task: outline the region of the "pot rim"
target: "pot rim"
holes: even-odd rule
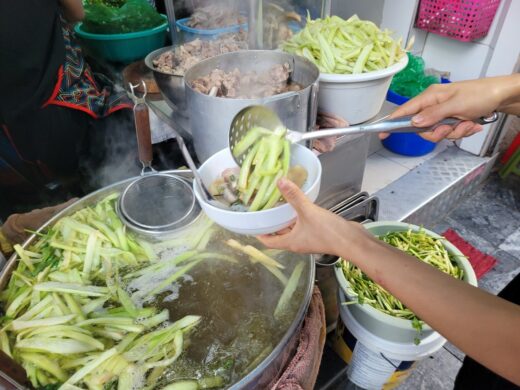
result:
[[[343,74],[321,73],[319,77],[320,82],[333,83],[354,83],[361,82],[378,80],[386,78],[392,76],[400,71],[406,67],[408,63],[408,56],[404,55],[398,62],[386,68],[380,70],[363,73],[355,74]]]

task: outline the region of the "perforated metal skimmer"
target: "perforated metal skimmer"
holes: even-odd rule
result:
[[[264,106],[249,106],[238,112],[232,121],[228,137],[229,146],[232,152],[239,141],[254,127],[261,127],[273,130],[279,127],[283,126],[283,124],[276,113],[270,109]],[[240,167],[252,146],[249,147],[242,155],[237,157],[233,153],[233,157]]]
[[[189,223],[197,216],[200,210],[196,202],[192,188],[185,180],[175,175],[164,173],[157,173],[143,176],[130,183],[122,194],[119,201],[119,210],[125,220],[136,227],[153,232],[158,232],[176,229]]]

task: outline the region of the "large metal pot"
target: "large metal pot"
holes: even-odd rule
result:
[[[241,109],[250,105],[265,105],[277,112],[281,119],[290,129],[303,132],[311,131],[315,123],[317,111],[317,99],[319,70],[314,64],[302,57],[282,52],[265,50],[253,50],[228,53],[204,60],[190,68],[184,77],[187,108],[190,119],[190,126],[193,136],[195,150],[201,163],[218,151],[228,146],[228,134],[230,125],[233,118]],[[197,78],[207,76],[213,69],[221,69],[225,71],[230,71],[236,68],[243,71],[253,71],[261,72],[266,71],[274,65],[290,63],[293,70],[292,77],[293,81],[302,85],[302,90],[280,94],[271,97],[255,99],[235,99],[209,96],[198,92],[191,88],[191,83]]]
[[[304,294],[297,312],[294,318],[279,343],[273,350],[261,363],[238,382],[229,388],[235,390],[242,389],[256,389],[263,388],[281,373],[294,353],[298,343],[300,330],[311,299],[315,275],[315,269],[312,257],[309,256],[307,266],[304,272],[305,277]],[[37,233],[46,228],[53,225],[58,219],[71,215],[81,209],[94,204],[114,192],[121,192],[131,182],[138,178],[134,177],[114,184],[90,194],[79,200],[53,217],[40,228]],[[17,258],[14,254],[9,260],[5,267],[0,274],[0,290],[4,289],[10,279],[11,275],[17,264]],[[192,179],[192,173],[188,170],[176,170],[164,172]],[[27,248],[37,238],[36,234],[32,234],[22,247]]]

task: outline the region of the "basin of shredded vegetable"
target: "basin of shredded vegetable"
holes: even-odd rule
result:
[[[330,16],[323,19],[311,20],[308,15],[306,27],[280,45],[284,51],[305,57],[318,66],[322,73],[341,74],[355,74],[371,72],[387,68],[395,64],[405,55],[405,50],[401,49],[402,39],[394,40],[390,31],[380,29],[373,22],[359,19],[358,15],[354,15],[346,20],[336,16]]]
[[[449,252],[443,244],[443,239],[430,236],[422,230],[418,231],[407,230],[409,231],[390,232],[378,238],[391,246],[403,251],[453,277],[462,280],[465,276],[462,268],[458,266],[454,255]],[[355,295],[354,299],[343,304],[367,304],[386,314],[399,318],[412,321],[412,326],[420,331],[422,327],[422,321],[409,309],[396,298],[362,272],[357,266],[346,260],[342,259],[338,264],[342,269],[348,283]]]
[[[25,248],[16,245],[18,263],[0,294],[0,349],[24,367],[33,386],[38,389],[163,389],[168,390],[224,388],[236,383],[265,359],[280,341],[294,319],[305,295],[306,276],[310,270],[306,257],[263,248],[254,238],[237,237],[217,227],[204,217],[167,241],[148,242],[127,232],[115,212],[115,203],[118,197],[116,193],[94,204],[62,218],[41,233]]]

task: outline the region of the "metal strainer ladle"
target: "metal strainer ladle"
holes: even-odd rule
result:
[[[373,122],[344,128],[328,129],[310,132],[300,132],[287,129],[285,138],[293,143],[320,138],[343,135],[379,133],[383,132],[388,133],[418,133],[431,131],[441,124],[454,126],[462,120],[453,118],[447,118],[432,126],[420,128],[412,126],[412,115],[393,119],[385,117]],[[255,105],[244,108],[233,118],[228,136],[229,140],[229,145],[232,152],[239,141],[254,127],[261,127],[272,130],[285,126],[275,112],[266,106]],[[491,116],[484,118],[480,118],[474,122],[481,124],[488,124],[494,122],[498,119],[498,115],[495,111]],[[232,154],[237,164],[241,166],[247,154],[248,150],[238,157]]]
[[[191,187],[186,181],[179,177],[171,174],[161,173],[154,173],[142,177],[132,182],[124,191],[121,196],[120,207],[120,211],[128,221],[144,229],[158,231],[169,230],[184,225],[188,220],[196,205],[195,198]]]
[[[181,228],[194,220],[200,212],[200,208],[196,201],[195,195],[191,186],[187,181],[180,177],[169,173],[157,173],[152,166],[153,153],[151,139],[151,133],[148,107],[146,103],[146,85],[143,81],[143,95],[138,97],[135,93],[136,85],[130,84],[130,95],[134,102],[134,115],[138,143],[139,157],[143,167],[140,177],[130,184],[123,192],[119,200],[119,211],[125,222],[140,231],[145,231],[155,233],[163,233]],[[175,133],[178,145],[199,187],[203,198],[208,202],[222,208],[226,206],[213,199],[202,180],[195,164],[181,136],[172,129]]]

